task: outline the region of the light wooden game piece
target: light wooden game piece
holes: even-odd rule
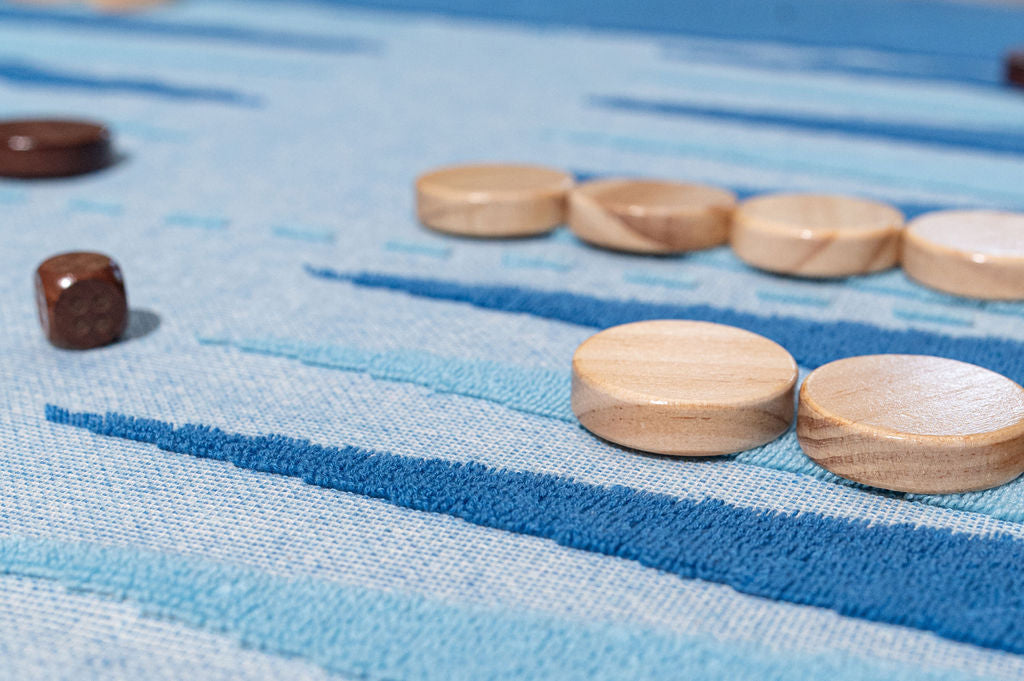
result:
[[[967,211],[942,211],[925,214],[910,222],[903,238],[902,267],[908,275],[922,284],[952,294],[976,298],[1009,300],[1024,299],[1024,214],[984,210]]]
[[[461,166],[438,169],[420,176],[416,183],[418,218],[427,226],[446,233],[479,237],[515,237],[542,234],[565,222],[566,194],[575,182],[571,176],[561,171],[538,166],[503,164]]]
[[[720,455],[738,452],[769,442],[784,432],[792,422],[797,368],[793,357],[774,341],[741,329],[708,322],[664,320],[632,323],[607,329],[589,338],[577,348],[573,359],[571,407],[582,425],[596,435],[615,443],[648,452],[686,456]]]
[[[598,246],[615,250],[639,253],[675,253],[708,248],[725,243],[736,199],[732,192],[710,186],[649,180],[607,179],[591,181],[577,186],[569,194],[569,228],[582,240]]]
[[[842,277],[884,270],[896,265],[899,253],[899,239],[904,220],[900,211],[890,205],[852,197],[808,194],[777,194],[756,197],[743,202],[735,212],[731,234],[731,246],[738,257],[752,266],[772,272],[803,277]]]
[[[1012,480],[1024,472],[1024,388],[1004,376],[977,366],[944,358],[913,355],[870,355],[839,360],[818,368],[806,378],[800,392],[797,432],[801,447],[812,460],[840,476],[875,487],[897,491],[936,494],[987,489]]]

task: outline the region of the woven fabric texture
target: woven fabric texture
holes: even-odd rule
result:
[[[581,178],[624,175],[713,182],[747,195],[778,190],[841,192],[890,201],[910,216],[945,207],[1024,209],[1024,95],[1001,85],[1001,54],[1024,35],[1024,9],[946,3],[822,0],[625,3],[618,0],[263,2],[193,0],[128,17],[53,6],[0,4],[0,116],[67,114],[107,121],[115,133],[119,162],[99,174],[55,181],[0,181],[0,651],[0,679],[585,679],[1014,681],[1024,676],[1024,481],[979,493],[928,496],[888,493],[841,481],[803,456],[792,432],[763,448],[720,459],[677,460],[621,450],[582,431],[568,409],[570,357],[595,329],[641,318],[690,317],[744,326],[785,344],[805,372],[842,356],[887,351],[930,353],[970,361],[1024,382],[1024,303],[970,301],[929,291],[896,271],[832,282],[785,279],[750,270],[724,248],[676,257],[639,257],[588,249],[563,228],[534,240],[461,240],[426,231],[414,218],[412,180],[432,166],[468,161],[524,161],[563,167]],[[48,255],[77,248],[107,252],[123,265],[132,312],[121,342],[88,352],[57,351],[40,333],[31,286],[33,268]]]

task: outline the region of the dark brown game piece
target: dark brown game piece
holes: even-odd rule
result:
[[[1007,82],[1020,87],[1024,87],[1024,49],[1012,51],[1007,54],[1005,61],[1005,73]]]
[[[108,166],[112,160],[112,148],[109,130],[101,125],[83,121],[43,119],[0,120],[0,176],[22,178],[62,177],[92,172]]]
[[[113,260],[103,254],[84,252],[73,252],[53,256],[38,266],[35,284],[39,316],[46,336],[56,346],[74,349],[87,349],[107,344],[118,338],[125,329],[127,318],[127,302],[121,270]]]

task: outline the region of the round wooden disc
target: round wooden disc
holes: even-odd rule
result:
[[[908,275],[926,286],[957,295],[977,298],[1011,300],[1024,298],[1024,214],[984,210],[967,211],[942,211],[925,214],[912,221],[904,234],[902,265]]]
[[[840,476],[872,486],[897,491],[923,493],[953,493],[990,488],[1014,479],[1024,471],[1024,389],[1008,378],[978,366],[944,358],[912,355],[870,355],[839,360],[818,368],[808,376],[801,387],[797,431],[800,444],[810,458]]]
[[[624,446],[655,453],[689,456],[721,455],[746,450],[777,438],[792,423],[797,366],[789,352],[769,339],[738,328],[706,322],[666,320],[626,324],[602,331],[581,344],[573,357],[572,408],[583,426],[598,436]]]
[[[535,235],[549,231],[565,221],[566,195],[575,182],[571,176],[558,170],[528,165],[492,164],[442,168],[420,176],[416,183],[418,217],[425,226],[447,233],[479,237],[511,237]]]
[[[755,197],[741,203],[735,213],[730,239],[732,248],[738,257],[754,267],[783,274],[805,277],[842,277],[883,270],[895,266],[899,255],[899,239],[904,220],[900,211],[889,205],[852,197],[808,194],[775,194]]]
[[[638,253],[675,253],[708,248],[725,243],[736,199],[732,192],[711,186],[648,180],[608,179],[588,182],[577,186],[569,194],[568,226],[580,239],[603,248]]]
[[[98,170],[109,165],[112,160],[110,134],[105,126],[83,121],[44,119],[23,119],[0,122],[0,176],[22,178],[60,177],[81,174]]]

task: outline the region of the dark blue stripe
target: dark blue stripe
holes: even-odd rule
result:
[[[680,499],[621,486],[602,487],[544,474],[493,469],[480,464],[416,458],[352,447],[327,447],[280,435],[244,436],[201,425],[181,425],[114,414],[73,413],[48,404],[45,415],[49,421],[84,428],[98,434],[154,444],[165,450],[230,462],[241,468],[297,477],[311,484],[382,499],[397,506],[458,517],[474,524],[549,539],[567,547],[627,559],[686,578],[725,584],[741,592],[776,600],[831,609],[843,615],[931,631],[949,639],[1024,654],[1024,543],[1003,535],[980,537],[911,525],[883,525],[806,513],[792,514],[735,507],[718,500]]]
[[[859,322],[841,321],[822,322],[797,317],[767,316],[704,305],[679,305],[629,300],[614,300],[560,291],[547,291],[523,287],[467,284],[460,282],[365,272],[341,272],[307,266],[309,275],[325,279],[349,282],[358,286],[388,289],[426,298],[466,303],[486,309],[525,314],[589,327],[604,328],[630,322],[655,319],[688,319],[714,322],[744,328],[771,338],[787,349],[801,366],[812,369],[842,357],[886,353],[935,355],[973,363],[1003,374],[1020,383],[1024,382],[1024,342],[992,337],[957,337],[916,329],[889,329]]]
[[[151,79],[102,77],[42,67],[21,61],[13,62],[0,62],[0,80],[22,86],[87,90],[93,93],[105,93],[109,94],[126,93],[192,101],[204,101],[254,107],[260,104],[259,97],[227,89],[174,85]]]
[[[900,202],[896,203],[888,202],[897,207],[908,220],[925,213],[953,208],[962,207],[960,206],[906,202]],[[578,183],[596,179],[619,177],[637,177],[636,173],[617,173],[582,170],[571,170]],[[755,196],[783,191],[776,187],[767,187],[733,186],[729,188],[742,200]],[[683,178],[678,181],[688,181]],[[656,179],[665,179],[660,177]]]
[[[847,74],[858,76],[879,76],[915,80],[924,80],[989,86],[1002,83],[1002,65],[997,52],[992,52],[983,57],[939,54],[909,54],[870,52],[871,60],[859,60],[827,48],[793,47],[778,43],[764,43],[750,44],[737,41],[722,41],[721,45],[702,45],[697,61],[711,61],[745,67],[802,73]],[[674,61],[688,61],[694,58],[694,46],[668,39],[662,43],[662,57]],[[780,54],[771,50],[781,48],[786,51]]]
[[[868,47],[896,52],[980,57],[997,61],[1004,50],[1020,43],[1024,34],[1024,12],[1012,8],[948,2],[894,2],[890,0],[716,0],[712,2],[669,0],[645,0],[640,4],[626,0],[512,0],[491,3],[481,0],[321,0],[316,4],[365,7],[518,22],[534,26],[567,26],[773,41],[826,46]]]
[[[805,56],[795,60],[782,57],[774,58],[756,47],[734,42],[730,49],[724,46],[711,50],[697,61],[711,61],[717,63],[727,63],[748,67],[753,64],[760,68],[806,73],[865,75],[986,86],[1003,85],[1003,70],[998,54],[994,53],[985,58],[937,55],[915,55],[909,59],[899,54],[892,60],[858,64],[827,54],[825,50],[813,57]],[[668,41],[663,47],[662,55],[666,60],[687,62],[693,59],[692,47],[681,48]]]
[[[206,40],[262,47],[279,48],[342,54],[376,52],[381,48],[377,41],[351,36],[335,36],[286,32],[231,25],[170,22],[131,16],[70,11],[50,11],[37,9],[0,7],[0,22],[59,27],[79,30],[113,31],[153,37]]]
[[[696,105],[675,101],[651,100],[622,96],[595,96],[588,99],[592,106],[612,110],[671,117],[677,116],[696,117],[747,124],[784,126],[801,130],[873,137],[879,139],[902,142],[910,142],[980,151],[1016,154],[1024,153],[1024,132],[1009,130],[990,131],[965,128],[951,128],[918,124],[863,120],[859,118],[830,118],[794,113],[789,114],[756,112]]]

